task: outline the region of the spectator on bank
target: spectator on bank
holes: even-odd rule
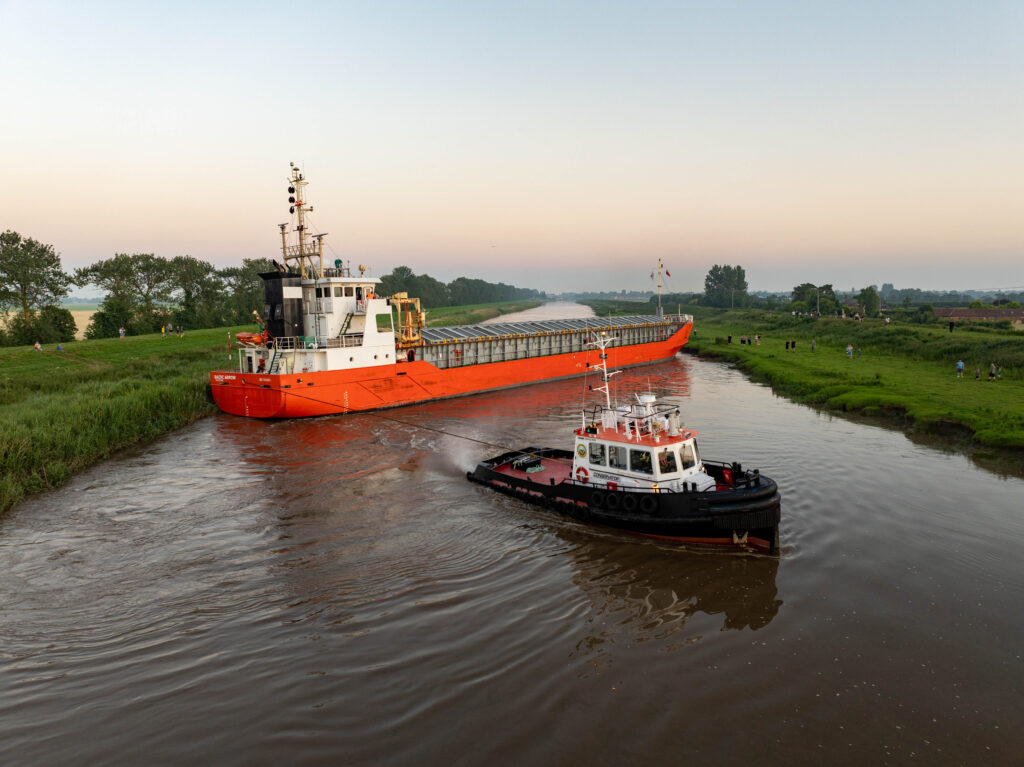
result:
[[[964,363],[962,359],[959,359],[956,364],[956,378],[963,378],[964,367]]]

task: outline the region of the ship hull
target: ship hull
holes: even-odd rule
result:
[[[693,545],[748,550],[774,555],[778,553],[781,498],[775,481],[758,473],[743,472],[734,464],[735,472],[727,475],[727,464],[705,461],[704,468],[719,483],[715,491],[658,492],[609,486],[603,483],[578,480],[571,476],[573,452],[550,448],[529,447],[482,461],[466,478],[490,489],[579,520],[640,536]],[[516,461],[528,455],[536,466],[528,472],[515,468]]]
[[[394,407],[535,383],[584,374],[599,363],[599,352],[592,350],[497,362],[442,368],[421,360],[347,370],[334,370],[275,375],[234,371],[212,371],[211,376],[211,393],[215,403],[224,412],[235,415],[260,418],[285,418],[318,416]],[[666,339],[608,349],[608,366],[619,368],[653,363],[671,358],[686,344],[693,324],[687,323]]]

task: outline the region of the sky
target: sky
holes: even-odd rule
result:
[[[743,265],[751,290],[787,291],[803,281],[856,290],[870,284],[945,290],[1024,288],[1024,2],[934,0],[630,2],[486,2],[68,2],[0,0],[0,226],[53,245],[68,271],[121,252],[195,256],[221,267],[279,254],[279,224],[289,220],[286,186],[290,161],[305,172],[314,231],[325,232],[328,256],[365,264],[378,276],[401,264],[446,281],[464,275],[550,291],[647,289],[659,257],[670,270],[666,290],[700,290],[712,264]]]

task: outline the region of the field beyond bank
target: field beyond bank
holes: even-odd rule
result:
[[[832,318],[798,317],[789,313],[754,310],[722,310],[691,306],[683,309],[695,315],[694,331],[684,351],[729,360],[757,380],[769,383],[776,392],[795,401],[831,410],[883,418],[900,423],[906,430],[936,434],[952,444],[1024,450],[1024,332],[981,326],[957,326],[952,333],[943,325]],[[606,302],[596,308],[602,312],[636,313],[630,306],[615,307]],[[1001,379],[989,381],[990,365],[1003,369]],[[961,358],[965,364],[964,378],[957,378],[954,367]],[[741,337],[761,336],[760,344],[740,344]],[[787,351],[786,342],[798,342]]]
[[[41,352],[28,347],[0,347],[0,514],[29,495],[58,487],[79,471],[106,459],[118,450],[147,442],[217,411],[206,394],[210,370],[235,367],[238,358],[229,354],[229,336],[254,329],[252,325],[187,331],[182,338],[157,334],[68,342],[59,353],[55,344],[46,344]],[[537,306],[540,301],[527,300],[431,310],[427,317],[430,325],[467,324]]]

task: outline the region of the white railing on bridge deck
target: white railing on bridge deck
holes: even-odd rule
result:
[[[291,351],[297,349],[349,348],[363,346],[363,333],[349,334],[336,338],[325,339],[321,338],[291,337],[279,337],[274,339],[274,343],[279,350]]]

